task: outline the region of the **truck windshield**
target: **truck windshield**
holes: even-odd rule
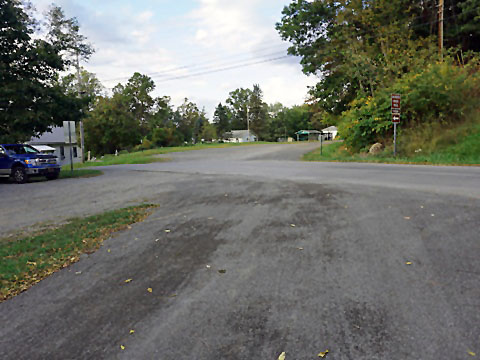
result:
[[[4,147],[8,153],[13,155],[16,154],[23,154],[38,153],[38,151],[34,148],[29,145],[4,145]]]

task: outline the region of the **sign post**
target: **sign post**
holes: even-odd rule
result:
[[[399,94],[392,94],[391,97],[391,106],[392,120],[394,127],[394,156],[396,156],[396,149],[397,129],[397,124],[400,123],[401,105],[401,95]]]
[[[67,143],[68,141],[70,152],[69,150],[70,158],[71,171],[73,174],[73,159],[72,146],[72,142],[76,142],[75,122],[73,121],[64,121],[63,123],[65,142]]]
[[[320,151],[320,155],[323,155],[323,132],[320,132],[320,140],[321,144]]]

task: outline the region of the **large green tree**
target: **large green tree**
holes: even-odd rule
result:
[[[247,120],[249,104],[249,100],[252,92],[250,89],[239,88],[229,93],[229,97],[226,101],[230,113],[232,117],[231,120],[231,130],[242,130],[247,129]]]
[[[198,135],[201,131],[200,123],[206,120],[205,115],[199,110],[197,105],[185,98],[183,103],[178,107],[173,117],[174,125],[183,136],[183,140],[188,143],[195,141]]]
[[[0,0],[0,142],[11,142],[26,141],[31,137],[47,131],[53,126],[61,124],[64,119],[74,121],[80,118],[81,104],[79,100],[65,93],[57,81],[59,72],[65,70],[65,59],[61,56],[59,47],[48,41],[33,37],[37,27],[29,8],[16,0]]]
[[[133,112],[131,111],[129,100],[120,93],[116,93],[111,98],[105,97],[101,97],[93,110],[89,113],[84,122],[86,148],[90,150],[96,155],[111,154],[118,150],[131,148],[140,143],[141,137],[141,130]]]
[[[249,111],[248,115],[250,124],[250,128],[259,140],[264,140],[267,135],[267,128],[268,106],[263,100],[263,93],[258,84],[254,84],[249,100]]]
[[[156,104],[155,100],[151,94],[155,87],[154,81],[148,76],[135,72],[125,85],[119,83],[113,90],[114,94],[118,94],[124,97],[128,103],[130,112],[132,113],[139,125],[143,136],[145,136],[152,130],[150,124],[153,114],[153,109]]]
[[[223,137],[225,134],[231,130],[231,114],[229,111],[228,107],[225,106],[220,103],[219,104],[216,108],[214,113],[213,122],[216,129],[216,133],[219,137]]]

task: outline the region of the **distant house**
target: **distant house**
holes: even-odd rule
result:
[[[63,127],[56,127],[52,128],[52,132],[46,132],[37,137],[32,138],[28,143],[34,147],[41,152],[47,150],[44,146],[50,147],[50,153],[52,153],[51,149],[53,148],[53,154],[57,156],[61,165],[70,163],[70,145],[65,140],[64,128]],[[73,162],[80,162],[81,160],[82,152],[81,147],[77,144],[77,140],[73,138],[72,143],[72,150]]]
[[[323,140],[334,140],[337,135],[338,131],[338,128],[335,126],[331,126],[321,130],[323,135]]]
[[[245,130],[233,130],[231,131],[226,133],[225,136],[225,142],[231,142],[235,143],[235,142],[239,143],[246,142],[252,142],[257,141],[257,138],[255,134],[250,130],[251,131]]]

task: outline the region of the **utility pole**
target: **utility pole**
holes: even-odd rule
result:
[[[249,143],[250,140],[250,136],[249,121],[249,113],[248,104],[247,107],[247,112],[246,110],[247,118],[247,127],[248,135],[247,139]]]
[[[438,37],[439,51],[441,59],[442,61],[443,59],[443,31],[444,11],[444,0],[439,0],[439,7],[438,12],[439,10],[438,17],[439,18],[438,25]]]
[[[76,60],[77,80],[77,90],[78,96],[80,99],[81,95],[81,83],[80,85],[81,79],[80,71],[79,58],[79,54],[77,50],[76,55]],[[80,119],[79,126],[80,126],[80,130],[81,150],[81,158],[83,164],[85,162],[84,149],[84,136],[83,119]]]

